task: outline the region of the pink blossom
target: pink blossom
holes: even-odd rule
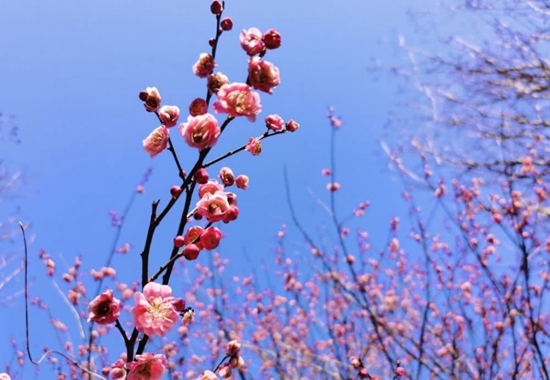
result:
[[[207,250],[212,250],[218,247],[223,234],[221,232],[217,227],[208,227],[200,236],[200,241],[202,246]]]
[[[208,106],[205,100],[201,98],[195,98],[190,104],[189,108],[189,112],[191,116],[196,116],[206,114],[208,110]]]
[[[158,116],[163,125],[168,128],[172,127],[176,125],[180,115],[180,111],[178,107],[176,106],[164,106],[160,108]]]
[[[196,380],[219,380],[219,379],[212,371],[206,370],[208,371],[203,372]]]
[[[183,250],[183,255],[186,259],[191,261],[197,259],[200,253],[200,248],[195,244],[188,244]]]
[[[335,183],[328,183],[327,186],[327,190],[330,192],[334,192],[339,190],[340,188],[340,184],[337,182],[333,182]]]
[[[256,156],[260,154],[262,150],[262,148],[261,141],[257,138],[250,137],[249,139],[249,143],[245,148],[245,150],[249,152],[253,155]]]
[[[216,118],[211,114],[207,113],[207,114],[195,116],[188,116],[187,123],[182,123],[179,127],[179,131],[189,146],[197,148],[200,150],[214,146],[221,132]]]
[[[219,90],[223,85],[228,84],[229,84],[229,80],[227,76],[226,76],[220,72],[218,72],[209,75],[207,81],[207,87],[210,93],[213,94],[217,94]]]
[[[119,300],[113,297],[113,290],[108,290],[103,293],[92,300],[88,308],[89,311],[88,322],[93,321],[101,325],[105,324],[109,324],[115,322],[118,318],[120,314],[121,308],[121,304]]]
[[[146,353],[141,355],[136,355],[135,361],[128,364],[129,374],[128,372],[127,380],[159,380],[161,379],[166,367],[166,358],[162,355],[159,354],[155,355],[151,353]]]
[[[247,30],[243,30],[240,35],[240,42],[242,47],[248,55],[253,56],[261,52],[264,47],[264,43],[262,40],[262,34],[259,29],[253,27]]]
[[[184,236],[184,241],[186,245],[194,244],[198,246],[200,250],[202,247],[200,244],[200,236],[203,232],[203,228],[199,226],[191,226],[187,231]]]
[[[239,189],[245,190],[248,188],[249,184],[249,177],[245,175],[239,175],[236,179],[236,184]]]
[[[201,168],[197,170],[194,175],[193,178],[195,182],[200,184],[204,184],[208,182],[209,176],[209,175],[205,168]]]
[[[280,47],[281,45],[281,35],[274,29],[269,29],[268,31],[263,34],[262,39],[267,49],[276,49]]]
[[[274,88],[280,84],[280,77],[279,70],[276,66],[269,62],[265,61],[258,57],[252,57],[249,62],[249,79],[251,86],[258,90],[271,94],[272,94]]]
[[[206,218],[210,222],[214,222],[219,221],[223,219],[229,207],[227,196],[224,192],[218,190],[215,194],[206,193],[197,204],[197,212],[202,216]]]
[[[160,153],[165,149],[166,149],[169,137],[169,132],[167,128],[162,125],[151,132],[147,138],[143,140],[143,146],[145,151],[151,155],[151,158],[153,158]]]
[[[172,296],[172,289],[167,285],[161,285],[150,281],[143,289],[143,293],[137,291],[134,295],[135,305],[132,311],[134,320],[137,330],[150,336],[158,335],[163,336],[171,329],[178,319],[178,313],[173,305],[178,300]]]
[[[160,107],[161,101],[161,97],[156,87],[147,87],[146,90],[140,92],[139,97],[144,103],[145,109],[149,112],[153,112],[157,111]]]
[[[6,373],[1,373],[0,376],[0,380],[11,380],[11,377]],[[206,378],[203,379],[207,380],[214,379],[218,379],[217,377],[211,378],[206,377]],[[206,371],[209,372],[211,371]]]
[[[244,83],[230,83],[222,86],[218,92],[218,98],[213,105],[214,110],[218,113],[227,113],[231,116],[235,117],[240,116],[247,116],[248,120],[252,122],[256,121],[256,116],[262,111],[262,107],[260,104],[260,97],[258,93],[251,90],[250,86]]]
[[[233,171],[228,167],[224,167],[222,168],[221,168],[219,173],[219,177],[222,182],[226,187],[233,186],[235,182],[235,177]]]
[[[213,57],[209,54],[205,53],[201,53],[198,60],[193,67],[194,74],[201,78],[206,78],[213,70],[216,65]]]
[[[209,193],[213,194],[218,191],[223,191],[224,187],[224,186],[214,179],[211,179],[206,183],[199,186],[199,197],[201,198],[205,195],[203,194]]]
[[[274,131],[278,131],[283,129],[284,127],[284,120],[277,114],[271,114],[273,115],[268,115],[265,119],[266,124],[267,128],[268,128]]]

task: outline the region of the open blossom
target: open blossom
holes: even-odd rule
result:
[[[203,372],[196,380],[219,380],[219,379],[212,371],[206,370],[208,371]]]
[[[218,191],[223,191],[224,187],[224,186],[214,179],[210,179],[207,183],[199,185],[199,197],[203,198],[204,194],[209,193],[213,194]]]
[[[214,110],[218,113],[227,113],[231,116],[235,117],[240,116],[247,116],[249,121],[253,122],[256,120],[256,116],[262,111],[262,107],[260,104],[260,98],[258,93],[251,90],[250,86],[244,83],[230,83],[222,86],[218,92],[218,98],[213,105]]]
[[[140,92],[139,97],[144,103],[145,109],[149,112],[154,112],[159,110],[161,102],[161,97],[156,87],[147,87],[146,90]]]
[[[194,74],[201,78],[206,78],[213,70],[216,65],[214,59],[211,55],[206,53],[201,53],[198,61],[197,61],[193,67]]]
[[[249,143],[245,148],[245,150],[249,152],[253,155],[256,156],[260,154],[262,150],[262,148],[261,141],[257,138],[250,137],[249,139]]]
[[[113,297],[113,290],[108,290],[103,293],[92,300],[88,307],[89,313],[88,318],[88,322],[93,321],[101,325],[105,324],[114,323],[118,318],[120,314],[121,308],[121,304],[119,300]]]
[[[151,155],[151,158],[153,158],[160,153],[165,149],[166,149],[169,137],[169,132],[167,128],[162,125],[151,132],[147,138],[143,140],[143,146],[145,151]]]
[[[207,87],[210,93],[213,94],[217,94],[219,90],[223,85],[228,84],[229,84],[229,80],[228,77],[220,72],[215,72],[217,73],[210,74],[207,79]]]
[[[262,40],[262,34],[259,29],[253,27],[247,30],[243,30],[240,35],[240,42],[242,47],[248,55],[253,56],[261,52],[264,47],[264,43]]]
[[[155,355],[151,353],[146,353],[141,355],[136,355],[135,361],[128,364],[129,374],[128,372],[127,380],[160,380],[166,369],[166,358],[160,354]]]
[[[280,77],[279,70],[276,66],[269,62],[265,61],[258,57],[250,58],[249,65],[249,80],[252,87],[256,89],[267,93],[272,94],[274,88],[280,84]]]
[[[137,291],[134,295],[135,304],[132,313],[137,330],[150,336],[158,335],[163,336],[168,332],[177,321],[179,317],[178,313],[174,304],[180,300],[172,296],[172,289],[167,285],[150,282],[143,289],[143,293]]]
[[[277,114],[271,114],[273,115],[269,115],[265,118],[266,126],[266,127],[274,131],[279,131],[285,128],[284,120]]]
[[[179,127],[179,131],[189,146],[198,148],[200,150],[214,146],[221,132],[217,120],[212,114],[206,113],[206,114],[194,116],[188,116],[187,123],[182,123]]]
[[[161,107],[158,114],[160,120],[164,126],[168,128],[172,127],[176,125],[180,115],[180,111],[178,107],[176,106],[165,106]]]
[[[230,206],[228,201],[227,196],[223,191],[218,191],[214,194],[206,193],[197,204],[197,210],[198,214],[206,218],[210,222],[214,222],[219,221],[223,219]]]

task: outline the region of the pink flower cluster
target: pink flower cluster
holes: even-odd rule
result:
[[[230,378],[232,374],[232,369],[238,370],[244,366],[244,361],[240,354],[240,349],[241,345],[238,341],[234,340],[228,343],[226,350],[226,355],[229,356],[229,361],[221,366],[220,365],[219,373],[222,378]]]

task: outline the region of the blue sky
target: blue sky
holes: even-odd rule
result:
[[[29,183],[22,189],[25,199],[14,199],[11,206],[21,205],[23,218],[32,222],[31,273],[44,272],[35,255],[42,247],[62,265],[62,256],[70,263],[75,255],[83,254],[86,266],[102,266],[114,232],[107,211],[121,211],[146,168],[153,167],[153,176],[130,213],[121,241],[137,245],[127,256],[117,256],[115,264],[127,268],[120,276],[129,281],[139,278],[138,255],[144,240],[151,201],[158,199],[167,203],[169,187],[178,183],[174,164],[168,152],[152,160],[142,149],[141,142],[158,124],[154,116],[145,112],[137,94],[147,86],[157,86],[165,104],[178,105],[184,115],[190,100],[204,95],[204,81],[194,76],[191,67],[201,52],[208,51],[207,43],[214,30],[214,18],[209,11],[209,1],[179,2],[96,1],[83,3],[71,1],[40,2],[21,0],[0,2],[0,85],[0,111],[16,115],[22,144],[2,146],[2,158],[7,158],[12,167],[23,168]],[[353,0],[343,1],[228,1],[225,15],[233,18],[234,30],[222,36],[217,60],[220,70],[235,82],[246,79],[246,56],[238,44],[239,30],[254,26],[264,30],[275,27],[282,34],[283,46],[265,57],[281,69],[281,83],[272,96],[261,94],[264,114],[278,113],[285,119],[295,118],[302,126],[298,132],[267,140],[259,158],[244,153],[223,162],[237,173],[250,176],[250,189],[238,193],[241,212],[238,221],[223,228],[228,237],[222,241],[221,252],[233,261],[230,272],[248,274],[248,263],[241,259],[245,249],[252,259],[252,266],[268,260],[273,237],[282,223],[291,223],[284,194],[283,165],[288,168],[294,202],[305,225],[314,226],[325,216],[314,197],[328,199],[321,170],[329,165],[329,129],[325,111],[331,104],[346,123],[338,135],[338,180],[343,184],[338,207],[344,215],[362,201],[369,200],[373,206],[365,223],[372,236],[385,237],[389,218],[404,213],[404,204],[398,201],[403,186],[388,173],[378,139],[396,135],[384,129],[389,112],[395,104],[395,82],[387,75],[376,81],[369,70],[373,58],[395,59],[395,35],[414,33],[405,12],[412,7],[429,7],[431,1],[400,0],[389,2]],[[262,118],[255,125],[244,119],[233,122],[211,156],[221,155],[263,132]],[[154,249],[165,252],[170,248],[176,226],[173,219],[157,232]],[[196,158],[196,151],[188,149],[174,128],[171,133],[184,168],[190,168]],[[41,276],[32,290],[56,305],[50,281]],[[0,323],[21,327],[22,309],[19,303],[13,313],[0,313]],[[37,351],[48,337],[35,329]],[[0,334],[0,353],[8,348],[5,332]]]

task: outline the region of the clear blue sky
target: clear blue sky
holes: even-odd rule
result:
[[[184,115],[190,100],[204,95],[204,81],[194,76],[190,68],[201,52],[208,51],[207,41],[214,31],[214,18],[209,12],[209,1],[106,1],[82,2],[66,1],[44,2],[20,0],[0,2],[0,111],[16,115],[22,144],[2,147],[2,158],[6,157],[14,167],[23,168],[29,181],[23,190],[28,199],[17,199],[24,218],[32,222],[31,273],[43,273],[43,268],[36,258],[39,247],[44,249],[62,265],[61,255],[71,262],[76,254],[83,254],[86,267],[101,267],[113,236],[108,210],[121,210],[147,167],[153,167],[151,181],[131,212],[121,240],[137,245],[127,256],[117,256],[115,265],[127,268],[120,274],[128,281],[139,278],[138,255],[144,241],[151,200],[158,199],[167,203],[169,187],[178,183],[174,165],[168,152],[152,160],[142,149],[141,142],[158,124],[154,116],[145,112],[137,94],[147,86],[157,86],[165,104],[178,105]],[[369,70],[373,58],[387,59],[395,55],[395,33],[413,33],[405,11],[411,7],[429,7],[431,1],[398,0],[390,2],[354,0],[340,1],[227,1],[225,15],[234,18],[234,30],[222,36],[217,62],[221,71],[237,82],[246,78],[246,57],[238,43],[239,30],[254,26],[264,30],[274,27],[282,33],[283,46],[266,57],[281,69],[281,84],[272,96],[262,94],[263,114],[278,113],[285,119],[293,118],[302,125],[297,133],[267,140],[259,158],[245,152],[224,162],[237,173],[250,175],[250,189],[239,193],[240,219],[226,227],[220,252],[234,261],[229,273],[247,274],[249,264],[240,259],[245,249],[255,265],[268,258],[273,237],[282,223],[291,223],[284,195],[283,164],[288,167],[295,204],[304,223],[313,227],[324,213],[308,191],[326,199],[326,179],[319,174],[329,163],[329,129],[326,118],[327,106],[333,105],[346,122],[338,136],[338,179],[342,184],[339,208],[345,214],[362,201],[370,200],[373,206],[366,223],[371,234],[385,236],[389,217],[403,213],[400,201],[401,183],[392,181],[379,145],[388,113],[394,104],[395,84],[389,76],[375,82]],[[244,119],[233,122],[212,157],[236,147],[264,131],[261,121],[254,125]],[[13,332],[22,338],[22,302],[8,313],[0,313],[0,324],[14,326]],[[58,318],[64,313],[48,280],[41,275],[32,290],[60,308]],[[177,226],[171,223],[158,230],[154,249],[167,253]],[[171,132],[183,166],[188,169],[195,162],[196,152],[186,147],[174,128]],[[35,326],[36,353],[48,337]],[[8,351],[7,331],[0,332],[0,353]],[[390,37],[391,43],[380,43],[382,37]]]

